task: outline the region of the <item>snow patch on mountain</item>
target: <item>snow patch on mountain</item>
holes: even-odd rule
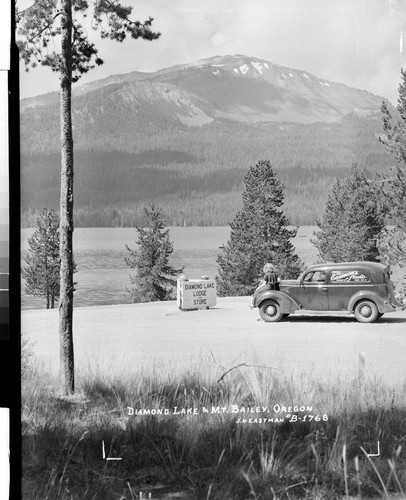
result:
[[[323,86],[330,86],[330,84],[326,82],[318,82]]]
[[[263,74],[262,65],[261,63],[257,62],[252,62],[251,60],[251,64],[261,75]]]
[[[249,70],[249,69],[248,65],[245,64],[241,66],[240,65],[239,69],[241,72],[241,73],[245,75]]]
[[[236,68],[234,68],[233,71],[238,74],[239,74],[239,70]]]
[[[302,72],[302,76],[307,79],[310,80],[310,79],[307,74],[303,73]]]

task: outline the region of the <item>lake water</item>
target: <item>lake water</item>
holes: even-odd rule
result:
[[[128,294],[126,288],[131,286],[129,275],[133,272],[126,264],[124,259],[128,254],[126,247],[134,248],[137,235],[135,228],[77,228],[74,232],[74,251],[77,268],[74,279],[77,283],[74,299],[75,306],[83,306],[121,304],[128,302]],[[190,278],[199,278],[204,274],[213,279],[218,273],[216,259],[220,247],[228,241],[230,227],[170,227],[169,232],[170,238],[174,245],[174,250],[170,262],[173,267],[178,268],[184,267],[184,273]],[[315,226],[302,226],[299,230],[294,242],[298,254],[307,266],[312,264],[317,256],[317,252],[310,242]],[[33,309],[44,308],[44,299],[33,297],[28,297],[22,290],[22,309]],[[22,229],[21,235],[22,253],[22,267],[24,256],[28,249],[28,239],[35,229]]]

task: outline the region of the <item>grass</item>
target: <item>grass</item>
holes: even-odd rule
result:
[[[389,387],[369,373],[361,379],[351,377],[342,372],[332,374],[321,379],[308,372],[286,373],[279,367],[275,370],[259,360],[252,364],[237,362],[229,366],[219,366],[214,359],[172,367],[156,366],[146,375],[113,360],[110,366],[90,367],[77,374],[77,397],[65,398],[57,394],[57,381],[31,359],[23,378],[22,401],[23,457],[23,497],[27,499],[112,499],[169,498],[214,500],[237,499],[291,499],[406,498],[406,380]],[[238,418],[280,418],[284,412],[274,413],[274,404],[282,406],[312,406],[312,411],[290,411],[299,418],[306,414],[321,415],[319,420],[290,422],[293,418],[284,418],[282,422],[238,423]],[[167,409],[168,415],[128,415],[128,406],[138,410]],[[231,413],[232,406],[240,408],[268,407],[271,413]],[[196,415],[173,414],[175,406],[180,413],[184,409],[196,409]],[[227,408],[228,412],[210,413],[213,407]],[[380,443],[380,457],[367,456],[376,452],[378,439]],[[102,453],[103,443],[106,457],[122,460],[104,460]]]

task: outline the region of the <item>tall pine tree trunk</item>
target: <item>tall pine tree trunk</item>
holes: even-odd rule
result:
[[[73,340],[73,250],[72,246],[73,228],[73,149],[71,103],[72,69],[72,0],[61,0],[62,15],[61,26],[62,30],[61,51],[60,92],[61,140],[61,186],[60,209],[60,255],[61,259],[60,274],[59,330],[60,344],[60,374],[62,388],[65,394],[72,394],[74,390],[74,363]]]

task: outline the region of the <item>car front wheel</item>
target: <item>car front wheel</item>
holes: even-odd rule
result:
[[[276,301],[269,299],[261,303],[259,310],[260,315],[263,320],[267,322],[277,322],[281,320],[283,316],[280,306]]]
[[[369,300],[362,300],[356,304],[354,311],[355,317],[358,322],[365,323],[372,323],[378,318],[379,312],[375,303]]]

